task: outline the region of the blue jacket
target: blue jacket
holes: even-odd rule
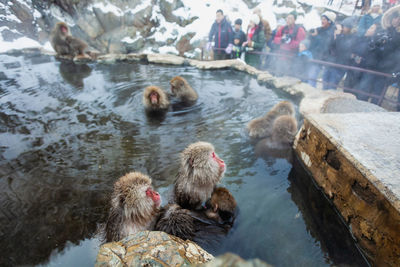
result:
[[[233,44],[233,31],[231,26],[227,21],[225,18],[221,21],[221,23],[214,22],[211,28],[209,35],[209,39],[210,43],[214,38],[215,44],[215,48],[226,48],[229,44]]]
[[[360,20],[358,26],[357,32],[358,36],[364,36],[366,32],[371,26],[373,24],[380,24],[380,23],[382,16],[382,15],[377,16],[375,19],[369,14],[365,14]]]

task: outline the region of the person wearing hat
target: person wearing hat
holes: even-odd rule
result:
[[[334,34],[334,40],[331,47],[329,57],[330,55],[329,61],[339,64],[346,65],[351,65],[352,61],[351,57],[353,48],[357,43],[357,39],[354,33],[352,33],[352,29],[354,24],[354,18],[348,17],[341,22],[336,24],[336,30]],[[323,76],[323,89],[335,89],[346,73],[346,69],[340,68],[330,67],[326,67]]]
[[[211,28],[209,35],[209,41],[207,44],[207,50],[210,50],[212,46],[211,43],[214,39],[215,44],[213,50],[214,48],[214,60],[228,59],[230,58],[233,46],[233,32],[232,28],[230,24],[226,19],[221,9],[216,11],[216,19]]]
[[[312,53],[314,58],[318,60],[328,61],[331,58],[330,53],[330,49],[334,40],[335,22],[336,16],[335,12],[327,11],[322,14],[321,19],[321,26],[316,29],[311,30],[310,39],[311,44],[310,45],[310,50]],[[318,75],[322,68],[320,64],[319,67],[314,69],[314,73],[310,74],[313,80],[317,79]]]
[[[261,51],[265,46],[266,42],[262,24],[260,24],[260,19],[258,15],[252,14],[250,18],[248,30],[247,35],[247,41],[242,44],[242,47],[246,50],[245,57],[245,62],[250,65],[258,68],[260,64],[260,54],[256,53]]]
[[[363,58],[363,63],[362,67],[384,73],[390,74],[395,73],[400,71],[400,6],[395,6],[385,12],[382,18],[382,28],[376,27],[375,34],[371,36],[365,36],[369,40],[368,45],[368,49]],[[370,95],[361,95],[357,98],[367,101],[371,96],[371,103],[380,104],[379,101],[381,95],[385,93],[384,89],[386,85],[391,83],[394,81],[383,76],[370,74],[371,73],[362,73],[359,89]]]
[[[304,28],[300,25],[295,24],[297,17],[297,13],[294,11],[287,15],[286,20],[286,25],[279,28],[274,38],[274,44],[278,46],[278,53],[285,55],[288,55],[281,58],[275,58],[276,63],[275,66],[275,70],[278,74],[282,74],[290,72],[290,58],[296,55],[298,51],[300,42],[305,39],[306,35]]]
[[[262,10],[258,7],[253,10],[253,14],[254,14],[258,15],[260,19],[260,23],[258,23],[263,25],[259,25],[263,27],[264,32],[266,41],[269,41],[271,37],[272,31],[269,22],[262,17],[261,11]]]
[[[367,14],[363,15],[358,24],[358,27],[357,32],[358,36],[364,36],[368,29],[374,24],[379,24],[382,18],[382,0],[376,0],[372,1],[371,7]]]
[[[242,24],[242,20],[240,19],[236,19],[235,22],[234,26],[233,49],[232,54],[232,58],[239,58],[241,57],[242,45],[246,40],[246,35],[242,30],[241,28]]]

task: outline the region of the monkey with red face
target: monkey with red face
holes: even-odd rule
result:
[[[58,22],[55,26],[51,33],[50,38],[51,43],[54,50],[60,55],[76,57],[74,56],[84,57],[88,57],[84,54],[84,50],[87,48],[87,44],[83,41],[77,38],[70,35],[68,27],[66,23],[62,22]]]
[[[203,203],[209,199],[216,185],[222,177],[225,171],[225,162],[219,158],[215,152],[212,144],[205,142],[198,142],[190,145],[181,153],[181,161],[174,187],[174,194],[175,202],[183,208],[192,209],[201,209]]]
[[[143,95],[143,103],[147,111],[152,112],[159,112],[157,111],[163,112],[167,110],[169,106],[169,102],[167,94],[160,88],[156,86],[149,86],[145,88]]]
[[[144,230],[152,230],[158,213],[161,202],[161,198],[158,192],[154,191],[151,185],[151,180],[148,176],[138,172],[132,172],[123,176],[116,181],[112,195],[110,212],[105,227],[105,236],[107,242],[118,241],[131,234]]]

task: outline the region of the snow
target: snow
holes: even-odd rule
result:
[[[49,41],[47,42],[43,45],[43,49],[47,51],[54,52],[55,52],[55,51],[52,46],[50,42]]]
[[[14,42],[5,42],[1,36],[0,34],[0,53],[3,53],[9,50],[14,49],[19,49],[37,47],[43,47],[38,42],[26,37],[22,37],[13,41]]]
[[[99,9],[105,14],[110,12],[113,13],[118,16],[122,16],[124,13],[121,9],[116,6],[109,3],[104,4],[104,3],[99,2],[99,3],[94,4],[88,7],[89,10],[92,10],[92,8],[97,8]]]

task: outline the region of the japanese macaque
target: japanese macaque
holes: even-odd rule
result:
[[[143,95],[143,103],[147,111],[165,111],[167,110],[169,106],[169,102],[167,94],[160,88],[156,86],[149,86],[145,88]]]
[[[175,202],[183,208],[192,209],[200,209],[203,203],[209,199],[216,185],[222,177],[225,171],[225,163],[216,154],[212,144],[205,142],[197,142],[188,146],[181,154],[181,161],[174,187],[174,194]]]
[[[214,190],[209,201],[207,201],[205,214],[208,218],[213,220],[221,224],[228,223],[232,224],[235,217],[235,215],[237,204],[235,199],[228,189],[222,187],[218,187],[214,189]]]
[[[55,26],[51,33],[50,39],[52,46],[57,53],[57,54],[61,55],[86,57],[84,54],[84,50],[87,48],[87,44],[83,41],[77,38],[70,35],[68,27],[66,23],[62,22],[58,22]]]
[[[207,202],[207,206],[205,210],[195,211],[182,208],[177,204],[170,204],[162,208],[159,214],[155,228],[158,231],[163,231],[169,234],[176,236],[185,240],[187,239],[192,240],[204,238],[204,234],[211,233],[222,233],[227,231],[233,225],[237,203],[229,191],[225,188],[220,187],[215,189],[212,194],[211,199]]]
[[[283,145],[288,144],[292,144],[294,139],[297,132],[297,122],[294,116],[287,115],[284,115],[280,116],[274,121],[272,129],[272,134],[271,138],[274,143],[283,144]]]
[[[106,241],[108,242],[120,240],[129,235],[144,230],[152,230],[161,202],[161,198],[158,192],[154,191],[151,185],[151,180],[148,176],[138,172],[131,172],[118,179],[114,185],[111,201],[111,206],[107,222],[105,228]]]
[[[172,78],[170,82],[172,95],[176,97],[181,101],[185,103],[190,104],[194,103],[198,98],[198,94],[197,93],[189,84],[183,77],[177,76],[173,78]]]
[[[191,210],[181,208],[178,204],[168,204],[160,210],[159,216],[156,224],[154,230],[158,231],[162,231],[167,233],[178,237],[184,240],[193,240],[195,236],[196,232],[196,220],[193,216]]]
[[[294,109],[293,104],[288,101],[281,101],[272,108],[268,113],[261,117],[254,119],[248,123],[247,128],[249,132],[249,136],[252,138],[262,138],[266,137],[271,136],[272,132],[273,124],[276,118],[282,115],[294,115]]]

